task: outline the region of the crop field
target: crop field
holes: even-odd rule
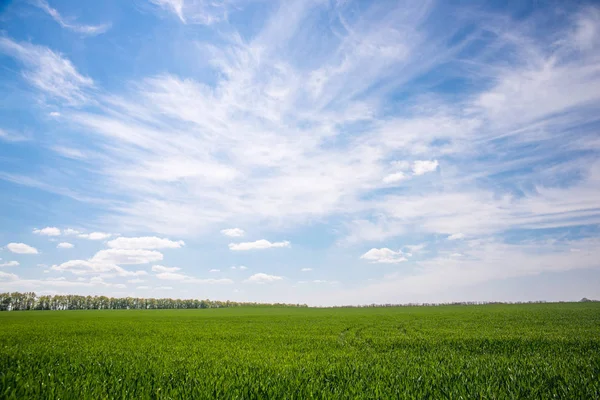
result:
[[[600,399],[600,303],[565,303],[557,304],[322,309],[290,308],[245,308],[190,310],[116,310],[0,312],[0,399],[64,399],[145,398],[168,399],[199,398],[251,399],[372,398],[450,398],[523,398]]]

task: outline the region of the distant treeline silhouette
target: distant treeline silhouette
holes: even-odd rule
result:
[[[423,307],[446,306],[461,306],[484,305],[495,305],[530,304],[562,303],[573,303],[573,301],[553,301],[538,300],[534,301],[515,301],[511,302],[491,301],[476,301],[454,302],[426,303],[406,303],[398,304],[392,303],[380,304],[376,303],[361,305],[346,305],[327,307],[323,308],[370,308],[393,307]],[[592,300],[585,298],[578,301],[581,302],[599,302],[599,300]]]
[[[117,298],[102,296],[58,295],[48,295],[38,296],[33,292],[22,293],[14,292],[12,293],[0,293],[0,311],[50,310],[81,310],[104,309],[197,309],[243,307],[309,307],[305,304],[263,303],[206,300],[192,299],[148,298],[137,298],[131,297]]]
[[[188,299],[154,298],[137,298],[131,297],[117,298],[102,296],[60,295],[49,295],[37,296],[34,292],[0,293],[0,311],[51,310],[81,310],[104,309],[198,309],[244,307],[309,307],[305,304],[269,303],[246,302]],[[531,304],[548,303],[540,299],[539,301],[516,302],[491,302],[479,301],[435,303],[410,303],[396,304],[390,303],[384,304],[348,305],[321,307],[315,308],[353,308],[386,307],[425,307],[458,305],[462,306],[504,304]],[[579,302],[598,302],[583,297]],[[553,303],[567,303],[562,301]]]

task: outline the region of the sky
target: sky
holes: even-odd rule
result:
[[[470,301],[566,301],[600,297],[600,5],[581,1],[502,1],[200,0],[70,1],[62,0],[0,0],[0,291],[33,291],[39,294],[70,294],[301,303],[312,305]]]

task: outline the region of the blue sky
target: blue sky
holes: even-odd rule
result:
[[[584,2],[421,2],[150,0],[89,2],[35,0],[1,2],[0,16],[0,290],[152,297],[173,297],[298,302],[316,305],[487,300],[573,300],[600,295],[600,6]]]

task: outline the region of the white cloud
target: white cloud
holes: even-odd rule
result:
[[[0,37],[0,51],[10,55],[19,60],[25,67],[25,71],[23,71],[23,77],[32,85],[48,95],[67,101],[69,103],[81,103],[87,99],[86,90],[94,86],[93,80],[78,73],[76,69],[71,62],[60,55],[45,47],[35,45],[28,43],[18,43],[13,41],[6,37]]]
[[[417,176],[425,174],[431,172],[435,171],[438,168],[439,164],[437,160],[430,161],[426,160],[418,160],[413,163],[412,171],[413,170],[414,175],[418,175]]]
[[[27,135],[26,135],[12,131],[8,131],[1,128],[0,129],[0,139],[7,142],[20,142],[29,140],[31,138]]]
[[[85,234],[79,234],[78,237],[81,238],[92,240],[103,240],[111,237],[113,235],[109,233],[97,232],[91,232],[93,233]]]
[[[221,230],[221,233],[226,236],[233,237],[239,237],[244,236],[245,233],[244,230],[243,230],[239,228],[232,228],[228,229],[225,229]]]
[[[135,279],[131,279],[127,280],[127,283],[142,283],[146,281],[143,279],[137,278],[133,278]]]
[[[270,283],[283,280],[284,278],[280,276],[271,275],[263,273],[258,273],[249,277],[245,282],[250,283],[255,283],[259,284]]]
[[[466,238],[464,237],[466,236],[462,233],[455,233],[450,235],[446,238],[449,240],[458,240]]]
[[[402,262],[407,261],[405,254],[401,251],[394,251],[388,248],[372,248],[360,257],[362,259],[367,260],[372,263],[398,263]]]
[[[229,245],[229,249],[235,251],[241,251],[258,249],[279,248],[285,248],[290,247],[290,241],[274,242],[270,242],[267,240],[262,239],[254,242],[230,243]]]
[[[22,243],[9,243],[6,247],[8,250],[14,253],[21,254],[38,254],[38,250],[35,248],[26,244]]]
[[[51,150],[57,153],[63,157],[70,159],[78,160],[82,160],[86,159],[86,155],[81,150],[74,148],[65,146],[55,145],[56,146],[51,146]]]
[[[407,177],[403,172],[398,172],[387,175],[383,178],[382,182],[388,184],[392,183],[396,183],[404,180],[408,178]]]
[[[74,245],[70,243],[66,242],[62,242],[57,245],[57,248],[64,249],[70,249],[74,247]]]
[[[13,267],[21,265],[16,261],[7,261],[9,262],[0,263],[0,267]]]
[[[93,256],[92,260],[105,263],[124,264],[143,264],[163,260],[163,254],[154,250],[130,249],[105,249],[99,251]]]
[[[33,232],[35,234],[47,236],[59,236],[61,233],[60,229],[59,229],[55,227],[45,227],[47,228],[39,229],[34,229]]]
[[[314,270],[311,268],[303,268],[302,267],[301,272],[308,272]]]
[[[209,25],[226,19],[228,11],[227,1],[221,0],[208,1],[202,0],[148,0],[152,3],[171,13],[175,14],[182,23],[189,23]]]
[[[247,267],[242,265],[243,266],[239,266],[238,269],[241,270],[247,270],[248,268]]]
[[[94,36],[106,32],[111,26],[110,24],[92,25],[84,25],[71,23],[66,19],[55,9],[51,7],[46,0],[35,0],[31,3],[37,6],[43,10],[49,15],[61,26],[72,31],[86,35]]]
[[[0,271],[0,281],[7,281],[16,280],[19,278],[16,274],[3,272],[4,271]]]
[[[53,111],[48,114],[50,117],[57,118],[61,116],[61,113],[59,112]]]
[[[152,271],[155,272],[173,272],[178,271],[181,269],[177,267],[167,267],[159,265],[153,265],[152,267]]]
[[[92,258],[88,260],[71,260],[58,265],[53,265],[50,269],[54,271],[69,272],[76,275],[103,274],[107,276],[112,276],[114,275],[123,277],[130,276],[138,276],[147,275],[147,272],[142,270],[134,271],[126,270],[116,264],[106,261],[105,261]]]
[[[234,282],[230,279],[225,278],[223,279],[211,279],[213,278],[205,279],[201,279],[197,278],[187,275],[179,273],[171,272],[162,272],[156,274],[156,278],[163,280],[175,281],[183,283],[206,284],[233,284]]]
[[[64,229],[62,233],[67,236],[76,235],[80,234],[80,231],[70,228],[66,228],[68,229]]]
[[[150,288],[150,286],[137,286],[136,289],[143,290],[151,289]]]
[[[422,244],[412,245],[406,245],[403,247],[407,249],[412,253],[418,253],[422,251],[427,245],[426,243],[420,243]]]
[[[220,270],[218,269],[210,269],[209,272],[213,273],[220,272]]]
[[[119,237],[108,242],[107,244],[109,248],[126,249],[152,249],[175,248],[180,248],[186,244],[181,240],[175,242],[165,238],[151,237]]]

